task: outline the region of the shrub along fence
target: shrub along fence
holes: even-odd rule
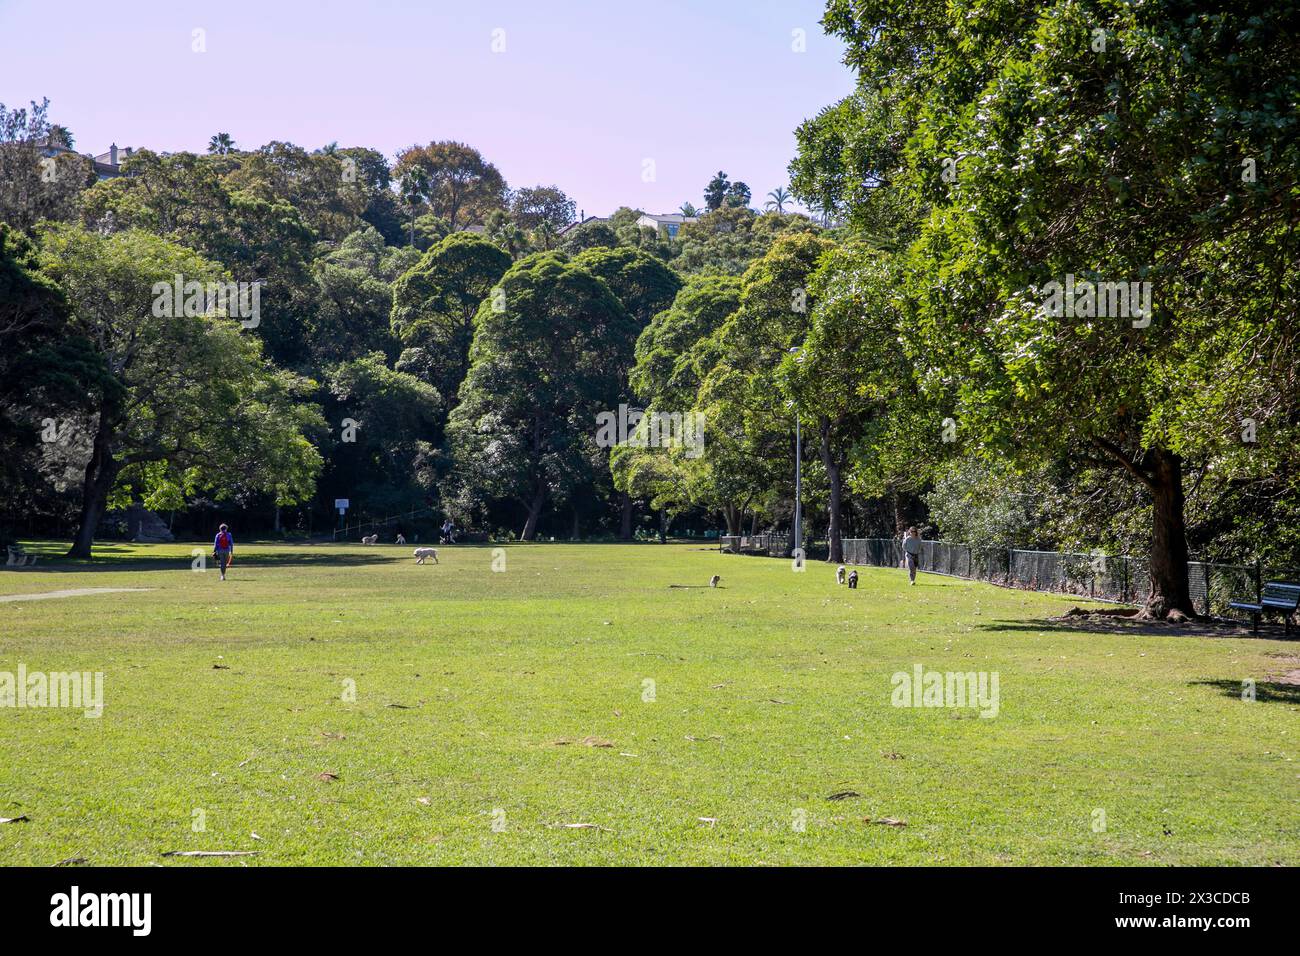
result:
[[[1151,594],[1147,559],[1131,556],[987,548],[952,542],[924,540],[918,566],[922,571],[985,581],[1003,586],[1065,594],[1127,604],[1143,604]],[[1190,561],[1188,568],[1193,603],[1202,614],[1228,615],[1230,600],[1258,599],[1263,579],[1261,566]],[[903,553],[900,539],[843,539],[844,563],[870,566],[899,567]],[[722,551],[789,557],[789,535],[768,534],[753,536],[731,536],[721,538]]]

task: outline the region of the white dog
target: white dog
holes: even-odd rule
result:
[[[844,585],[846,580],[846,567],[842,565],[837,568],[836,577],[837,583],[840,585]]]
[[[416,559],[416,564],[425,564],[427,558],[432,558],[435,564],[438,564],[437,549],[430,547],[420,547],[415,549],[413,553]]]
[[[377,544],[378,538],[378,533],[367,536],[363,536],[361,539],[362,544],[369,545]]]
[[[407,543],[404,535],[399,533],[396,538],[396,544],[400,545],[404,545]]]

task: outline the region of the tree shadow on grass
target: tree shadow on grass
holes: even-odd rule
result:
[[[1256,638],[1264,640],[1287,640],[1281,625],[1262,625],[1258,634],[1252,633],[1249,623],[1218,621],[1197,621],[1179,625],[1153,621],[1139,621],[1128,618],[1044,618],[1025,621],[997,621],[975,625],[976,630],[1041,633],[1048,630],[1071,633],[1169,637],[1174,638]],[[1290,640],[1295,640],[1298,635],[1293,629]]]
[[[1279,680],[1264,680],[1255,682],[1255,701],[1266,703],[1300,704],[1300,684],[1286,682]],[[1243,683],[1239,680],[1220,679],[1222,680],[1206,680],[1190,682],[1192,686],[1206,686],[1219,689],[1224,696],[1241,700],[1243,693]]]
[[[0,571],[20,574],[188,570],[194,559],[189,550],[196,549],[206,557],[209,567],[213,567],[212,548],[195,543],[182,552],[163,554],[140,554],[136,547],[111,543],[95,546],[92,559],[70,559],[65,556],[66,546],[33,546],[27,549],[28,554],[37,556],[38,564],[21,567],[6,567],[0,564]],[[336,549],[309,550],[300,546],[287,546],[280,550],[265,552],[240,552],[237,547],[232,567],[344,567],[386,564],[410,558],[410,550],[404,547],[377,548],[373,551],[359,552]],[[166,547],[179,549],[185,545],[173,543]]]

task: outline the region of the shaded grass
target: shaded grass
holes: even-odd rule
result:
[[[915,588],[896,570],[863,568],[857,592],[835,586],[833,567],[734,557],[687,546],[507,545],[505,573],[493,573],[491,546],[440,548],[440,566],[414,566],[408,546],[241,546],[229,582],[190,571],[190,545],[115,546],[113,560],[90,570],[73,565],[0,574],[0,595],[78,587],[154,587],[155,591],[0,604],[0,671],[104,671],[106,712],[93,720],[72,709],[0,709],[0,816],[29,815],[31,822],[0,826],[0,862],[42,864],[80,855],[97,864],[146,864],[175,849],[253,849],[259,864],[529,863],[1300,864],[1296,700],[1287,694],[1233,695],[1247,677],[1264,686],[1297,644],[1257,639],[1103,634],[1038,623],[1078,602],[923,574]],[[999,672],[999,716],[982,720],[974,710],[893,708],[890,676],[919,664],[930,670]],[[865,817],[906,819],[903,829],[863,822]],[[720,572],[722,589],[668,587],[701,584]],[[861,796],[828,802],[844,789]]]

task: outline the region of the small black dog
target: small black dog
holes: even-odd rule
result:
[[[856,589],[858,582],[858,573],[855,568],[848,573],[847,581],[849,589]]]

